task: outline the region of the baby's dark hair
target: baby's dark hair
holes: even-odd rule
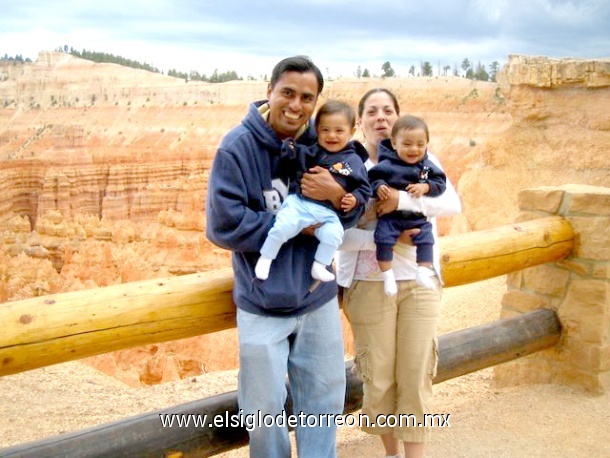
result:
[[[429,130],[427,125],[425,121],[421,118],[414,116],[410,115],[406,115],[399,118],[395,123],[392,129],[391,135],[393,139],[400,131],[405,130],[423,129],[426,135],[426,141],[429,142]]]
[[[356,119],[354,110],[351,106],[341,101],[337,100],[327,100],[319,109],[315,117],[315,127],[318,128],[319,123],[322,116],[335,114],[339,113],[343,114],[346,118],[351,128],[355,128],[355,123]]]

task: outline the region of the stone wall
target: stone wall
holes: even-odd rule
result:
[[[510,55],[507,64],[498,75],[498,82],[502,85],[524,85],[545,88],[555,88],[559,86],[566,86],[575,85],[587,88],[600,88],[610,86],[610,58],[591,59],[573,58],[554,59],[543,56]]]
[[[569,257],[558,262],[519,271],[508,276],[508,291],[503,297],[501,314],[503,318],[541,308],[549,308],[556,311],[562,325],[562,340],[557,347],[495,367],[494,382],[500,385],[509,385],[526,382],[541,383],[558,383],[582,387],[589,391],[601,393],[610,390],[610,188],[581,185],[556,186],[522,190],[519,195],[520,214],[518,220],[523,221],[551,215],[559,215],[567,219],[573,226],[576,236],[574,251]]]

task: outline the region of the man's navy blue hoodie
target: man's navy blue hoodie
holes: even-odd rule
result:
[[[233,252],[232,260],[235,277],[233,297],[236,306],[251,313],[279,316],[293,316],[303,314],[323,305],[337,295],[336,282],[317,282],[311,276],[311,268],[318,243],[316,237],[299,234],[283,245],[272,265],[269,278],[264,281],[258,280],[254,273],[254,267],[259,257],[259,251],[275,219],[275,214],[288,193],[288,171],[282,166],[281,155],[282,142],[258,110],[266,101],[251,103],[247,114],[241,124],[233,129],[223,138],[215,157],[209,180],[206,207],[206,234],[208,239],[217,245]],[[315,143],[316,137],[313,127],[309,125],[307,130],[296,139],[297,143],[311,145]]]

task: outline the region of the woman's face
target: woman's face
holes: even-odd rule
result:
[[[366,142],[376,144],[380,141],[390,137],[392,128],[398,117],[392,98],[386,92],[377,92],[370,95],[366,100],[362,116],[358,121],[359,126],[363,133]]]

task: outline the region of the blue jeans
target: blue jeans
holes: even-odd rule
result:
[[[255,417],[262,415],[282,415],[287,394],[285,382],[287,373],[293,401],[293,414],[297,415],[342,414],[345,395],[345,369],[342,330],[337,297],[317,309],[297,317],[273,317],[254,314],[238,309],[237,313],[240,359],[238,401],[243,414]],[[313,420],[308,420],[295,427],[298,457],[303,458],[334,458],[336,454],[336,426],[334,422],[324,421],[321,426],[312,427]],[[289,433],[286,427],[256,425],[249,433],[250,441],[250,458],[287,458],[291,456]]]

